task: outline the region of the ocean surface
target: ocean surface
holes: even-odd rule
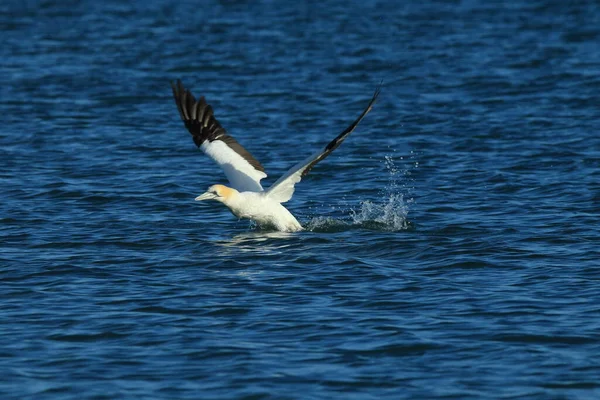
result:
[[[600,399],[600,3],[593,1],[309,1],[305,2],[263,1],[14,1],[0,4],[0,116],[0,399]],[[290,167],[326,144],[359,115],[380,82],[384,82],[378,102],[352,135],[300,183],[288,207],[307,229],[293,234],[260,230],[249,221],[237,221],[222,204],[193,202],[213,183],[227,183],[220,169],[195,147],[178,114],[169,83],[174,79],[207,98],[221,124],[267,168],[266,188]]]

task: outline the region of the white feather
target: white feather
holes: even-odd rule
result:
[[[241,192],[249,191],[252,192],[259,192],[264,191],[259,181],[267,176],[265,173],[256,169],[247,161],[241,156],[233,150],[225,143],[220,140],[215,140],[210,143],[207,139],[200,147],[201,150],[218,164],[223,170],[233,188]]]
[[[295,190],[295,184],[301,181],[304,170],[316,159],[322,154],[321,150],[302,161],[298,163],[291,168],[270,187],[265,193],[270,198],[281,203],[285,203],[291,199]]]

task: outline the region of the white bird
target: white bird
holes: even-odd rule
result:
[[[314,165],[325,158],[342,143],[371,109],[380,91],[379,86],[368,105],[354,122],[321,150],[292,167],[265,192],[259,181],[267,176],[262,165],[232,137],[221,126],[214,116],[212,108],[202,97],[197,101],[189,90],[185,89],[178,79],[177,84],[171,83],[176,104],[182,120],[193,138],[195,144],[221,167],[230,183],[231,187],[219,184],[209,187],[205,193],[195,198],[195,200],[215,200],[225,204],[236,217],[253,220],[261,227],[274,228],[280,231],[295,232],[303,229],[300,223],[282,204],[290,200],[294,192],[295,185],[309,172]]]

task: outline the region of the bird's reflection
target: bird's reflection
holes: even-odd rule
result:
[[[254,230],[233,235],[230,239],[214,241],[216,245],[221,246],[224,250],[266,254],[280,253],[284,249],[289,247],[293,244],[289,240],[298,237],[299,233],[295,233],[275,231]]]

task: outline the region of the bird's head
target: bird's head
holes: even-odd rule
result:
[[[223,185],[218,184],[216,185],[212,185],[206,192],[199,196],[195,198],[196,201],[209,200],[214,200],[219,201],[223,203],[227,203],[234,196],[238,193],[236,190]]]

